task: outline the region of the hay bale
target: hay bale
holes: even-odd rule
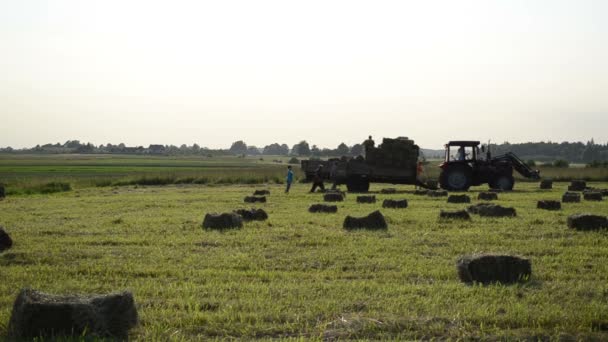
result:
[[[579,193],[573,192],[566,192],[562,197],[562,202],[567,203],[577,203],[581,201],[581,196]]]
[[[1,201],[4,197],[5,199],[5,188],[3,184],[0,184],[0,199]]]
[[[372,196],[357,196],[357,203],[374,203],[376,202],[376,198],[375,195],[370,195]]]
[[[387,229],[388,226],[384,217],[380,211],[375,211],[367,216],[358,218],[357,217],[347,216],[344,221],[343,226],[346,229]]]
[[[97,337],[117,339],[127,339],[128,331],[138,323],[138,315],[133,296],[130,292],[125,292],[105,295],[85,296],[61,296],[48,294],[30,289],[23,289],[15,300],[8,328],[9,336],[18,339],[41,337],[74,336],[82,337],[84,335],[92,337]]]
[[[389,199],[387,199],[383,201],[383,205],[381,205],[385,208],[406,208],[408,207],[408,203],[407,199],[397,200]]]
[[[483,217],[511,217],[516,216],[516,210],[511,207],[503,207],[499,205],[487,203],[480,203],[468,207],[467,211],[474,214],[477,214]]]
[[[336,205],[315,204],[314,204],[309,207],[308,211],[312,213],[336,213],[338,209]]]
[[[603,228],[608,228],[608,217],[604,216],[589,214],[575,214],[569,216],[567,221],[568,227],[574,229],[583,231],[605,229]]]
[[[602,201],[603,197],[601,192],[597,191],[585,191],[583,194],[584,199],[588,201]]]
[[[552,189],[553,180],[542,180],[540,183],[540,189]]]
[[[468,212],[464,210],[460,210],[452,211],[441,210],[440,213],[439,218],[442,219],[455,219],[470,220],[471,218]]]
[[[427,180],[426,185],[431,189],[438,189],[438,181],[436,180]]]
[[[468,195],[464,194],[462,195],[449,195],[448,199],[447,197],[447,202],[450,203],[470,203],[471,201],[470,197]]]
[[[416,191],[415,189],[414,195],[427,195],[429,192],[429,190],[423,189],[417,189]]]
[[[496,188],[492,188],[488,190],[488,192],[493,193],[501,193],[504,191],[501,189]]]
[[[507,255],[481,255],[477,256],[466,256],[459,259],[456,264],[458,274],[461,281],[465,283],[471,283],[476,282],[484,284],[499,283],[508,284],[528,280],[531,275],[531,264],[530,260],[515,256]]]
[[[608,196],[608,189],[601,189],[600,191],[602,194],[602,196]]]
[[[244,202],[247,203],[266,203],[266,197],[264,196],[247,196],[244,198]]]
[[[445,190],[430,190],[426,192],[429,197],[441,197],[448,196],[448,192]]]
[[[0,252],[2,252],[12,247],[13,243],[12,239],[2,226],[0,226]]]
[[[268,190],[255,190],[253,194],[255,196],[259,196],[270,195],[270,191]]]
[[[336,192],[327,192],[329,193],[325,193],[323,197],[325,202],[340,202],[344,200],[344,196],[342,193]]]
[[[498,198],[498,197],[497,193],[491,192],[482,192],[478,194],[478,200],[497,200]]]
[[[560,210],[561,208],[561,202],[553,200],[541,200],[537,202],[537,209],[554,210]]]
[[[384,188],[383,190],[382,188],[380,192],[383,194],[393,194],[397,193],[397,190],[394,188]]]
[[[573,180],[569,186],[568,189],[568,191],[583,191],[587,188],[586,183],[584,180]]]
[[[234,212],[236,213],[242,217],[244,221],[253,221],[251,220],[261,221],[266,220],[268,217],[267,213],[262,209],[257,209],[253,208],[249,210],[247,209],[239,209]]]
[[[203,223],[203,228],[210,229],[218,229],[241,228],[243,225],[243,218],[239,214],[232,212],[234,213],[210,214],[211,213],[206,214]]]

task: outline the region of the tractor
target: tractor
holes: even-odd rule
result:
[[[513,168],[524,177],[537,180],[540,179],[540,171],[532,169],[513,153],[509,152],[505,154],[494,157],[492,157],[489,147],[482,146],[480,154],[479,141],[450,141],[445,146],[445,157],[444,162],[440,165],[441,171],[439,179],[440,185],[443,189],[454,191],[467,191],[470,186],[476,186],[487,183],[491,189],[512,190],[515,182],[513,175]],[[455,150],[456,154],[452,154]]]

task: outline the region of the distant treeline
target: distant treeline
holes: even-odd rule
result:
[[[14,149],[10,147],[0,148],[0,152],[20,154],[32,153],[43,154],[62,154],[71,153],[94,154],[114,154],[167,155],[268,155],[291,156],[323,157],[349,155],[354,156],[364,154],[362,143],[349,146],[342,142],[335,148],[321,148],[316,145],[311,145],[306,141],[302,141],[290,147],[286,144],[275,143],[261,147],[247,145],[243,140],[235,141],[228,149],[212,149],[201,147],[197,144],[190,145],[182,144],[181,146],[153,144],[148,146],[129,147],[122,143],[117,145],[109,144],[96,145],[89,143],[82,143],[77,140],[70,140],[63,143],[38,145],[32,148]],[[502,144],[490,144],[494,155],[510,152],[514,152],[523,159],[541,161],[564,160],[575,163],[588,163],[608,161],[608,144],[596,144],[592,139],[586,143],[578,142],[533,142],[513,144],[506,142]],[[442,155],[442,151],[434,150],[425,150],[427,157],[438,157]]]

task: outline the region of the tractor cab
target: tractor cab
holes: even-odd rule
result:
[[[478,141],[449,141],[445,146],[445,153],[444,164],[453,162],[468,163],[475,162],[480,159],[481,159],[479,146],[480,142]],[[485,150],[483,146],[481,150]]]

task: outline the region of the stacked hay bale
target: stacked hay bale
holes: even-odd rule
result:
[[[541,200],[537,202],[537,209],[554,210],[560,210],[561,208],[561,202],[553,200]]]
[[[220,214],[210,213],[206,214],[202,226],[206,229],[220,229],[241,228],[243,225],[243,220],[242,216],[236,213],[232,212],[233,213],[224,213]]]
[[[480,192],[478,196],[478,200],[497,200],[498,198],[498,197],[497,193],[493,192]]]
[[[553,180],[542,180],[540,183],[540,189],[552,189]]]
[[[13,243],[12,239],[2,226],[0,226],[0,252],[2,252],[12,247]]]
[[[387,199],[383,201],[383,208],[395,208],[393,209],[402,208],[406,208],[408,207],[408,203],[407,199],[399,200]]]
[[[488,203],[478,203],[478,204],[470,206],[467,209],[468,212],[479,215],[483,217],[512,217],[516,216],[516,212],[515,208],[509,207],[503,207],[499,205]]]
[[[484,284],[499,283],[508,284],[528,280],[532,273],[531,266],[531,262],[527,259],[516,256],[506,255],[489,255],[470,256],[466,256],[459,259],[456,264],[458,275],[462,282],[469,284],[475,282]]]
[[[604,216],[589,214],[575,214],[569,216],[567,222],[568,227],[573,229],[585,231],[590,230],[595,230],[604,229],[608,228],[608,217]]]
[[[384,229],[389,228],[384,217],[380,211],[375,211],[370,214],[364,217],[357,217],[347,216],[344,221],[343,226],[346,229]]]
[[[568,191],[583,191],[587,188],[586,183],[584,180],[573,180],[569,186],[568,189]]]
[[[257,209],[253,208],[249,210],[247,209],[239,209],[234,212],[239,215],[243,218],[244,221],[262,221],[267,219],[268,217],[267,213],[262,209]]]
[[[357,203],[376,203],[376,199],[375,195],[370,195],[372,196],[357,196],[357,200],[356,198]]]
[[[265,196],[247,196],[244,198],[244,202],[247,203],[266,203],[267,201]]]
[[[366,158],[368,163],[380,166],[393,167],[408,168],[415,169],[418,161],[419,147],[413,142],[415,141],[401,137],[396,139],[384,138],[382,143],[376,148],[371,148],[367,151]]]
[[[309,207],[308,211],[312,213],[336,213],[338,209],[336,205],[315,204],[314,204]]]
[[[581,197],[579,193],[575,192],[573,192],[567,191],[562,197],[562,202],[567,203],[577,203],[581,201]]]
[[[15,301],[8,327],[9,337],[19,340],[41,337],[55,338],[59,336],[93,337],[97,338],[126,339],[128,335],[128,331],[138,323],[138,315],[133,296],[130,292],[126,292],[106,295],[86,296],[64,296],[52,295],[29,289],[22,289]]]
[[[471,201],[470,197],[468,195],[464,194],[462,195],[449,195],[448,199],[447,197],[447,202],[450,203],[470,203]]]
[[[442,219],[454,219],[471,220],[470,216],[468,212],[464,210],[460,210],[452,211],[441,210],[440,213],[439,218]]]
[[[343,193],[339,192],[326,192],[323,197],[325,202],[340,202],[344,201],[345,196]]]
[[[602,201],[603,199],[602,192],[595,190],[587,190],[583,192],[583,196],[585,200],[590,201]]]
[[[379,191],[383,194],[394,194],[398,191],[394,188],[384,188]]]

